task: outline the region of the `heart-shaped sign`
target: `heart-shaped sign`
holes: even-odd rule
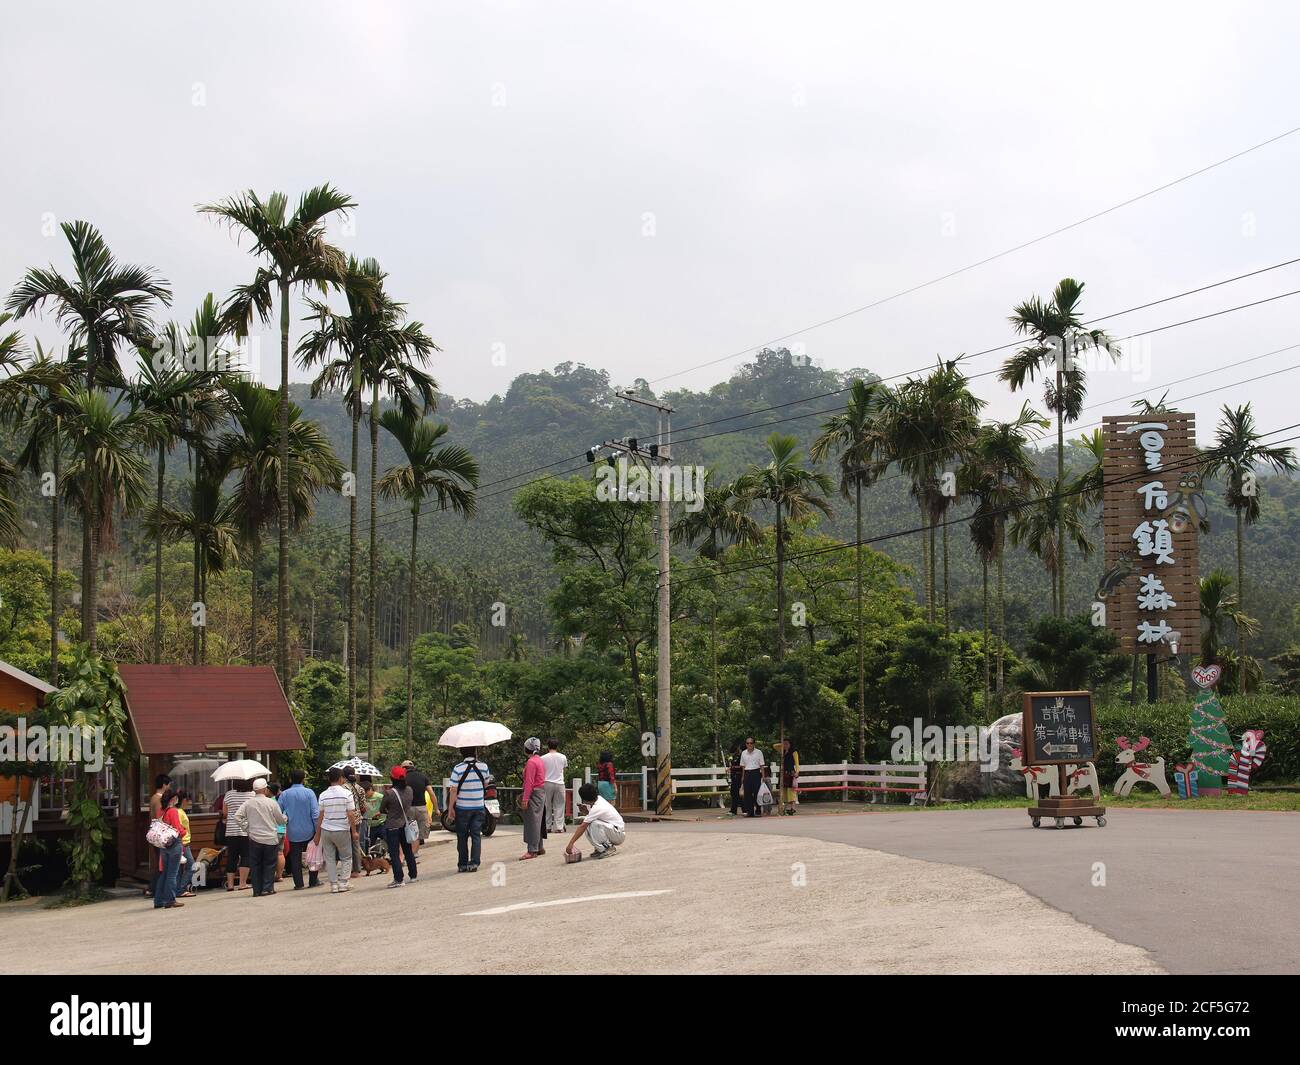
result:
[[[1221,676],[1222,671],[1218,663],[1207,666],[1196,666],[1191,671],[1191,675],[1195,684],[1204,689],[1210,689],[1217,683]]]

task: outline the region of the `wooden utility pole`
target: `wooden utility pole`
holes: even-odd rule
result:
[[[631,389],[617,394],[625,401],[654,409],[658,414],[658,437],[656,443],[642,449],[635,438],[625,441],[607,441],[600,447],[648,459],[657,473],[655,480],[658,491],[657,531],[658,557],[657,613],[657,673],[656,724],[654,748],[656,769],[655,808],[658,815],[670,815],[672,804],[671,771],[671,651],[670,570],[671,420],[672,408],[664,404],[639,397]],[[588,457],[594,457],[595,448]]]

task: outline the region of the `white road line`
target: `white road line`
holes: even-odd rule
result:
[[[463,913],[459,916],[476,916],[497,915],[519,910],[569,905],[597,901],[647,897],[672,893],[673,889],[661,889],[645,891],[634,891],[567,898],[538,902],[528,901],[485,910]]]

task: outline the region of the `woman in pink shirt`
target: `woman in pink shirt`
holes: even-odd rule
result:
[[[545,853],[542,842],[545,807],[544,789],[545,766],[540,756],[541,742],[537,737],[530,737],[525,741],[524,748],[529,755],[523,774],[523,790],[521,798],[524,822],[523,832],[527,850],[519,860],[532,859]]]

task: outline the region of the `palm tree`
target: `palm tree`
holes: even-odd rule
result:
[[[365,394],[372,395],[372,416],[377,406],[376,387],[385,387],[386,352],[414,352],[422,358],[438,348],[425,338],[420,323],[406,323],[404,307],[390,299],[382,287],[386,276],[375,259],[349,259],[344,287],[349,314],[336,314],[325,302],[309,301],[317,327],[300,341],[297,354],[303,368],[320,367],[312,385],[313,397],[326,391],[341,392],[351,420],[351,492],[349,496],[348,633],[348,696],[351,732],[357,733],[358,598],[357,593],[357,485],[359,481],[359,430]],[[436,383],[419,366],[411,365],[389,375],[402,411],[415,418],[434,408]],[[377,429],[372,420],[371,447],[371,559],[376,559],[376,507]],[[369,700],[374,703],[373,665],[370,669]],[[370,588],[375,588],[376,574],[373,564],[370,571]],[[368,654],[373,657],[373,631],[370,632]],[[374,616],[373,593],[368,607]]]
[[[273,314],[274,290],[278,290],[281,351],[279,408],[278,523],[277,667],[282,686],[288,688],[288,539],[291,525],[290,492],[287,482],[290,467],[289,366],[290,295],[295,286],[311,286],[323,292],[343,284],[347,265],[342,252],[327,242],[325,224],[330,215],[343,214],[357,205],[351,199],[330,185],[320,185],[301,195],[297,208],[290,215],[288,197],[275,191],[263,202],[252,190],[199,208],[200,213],[210,214],[253,238],[253,253],[269,264],[259,267],[251,283],[236,287],[222,311],[228,332],[244,337],[255,314],[265,324]]]
[[[462,445],[441,442],[450,427],[422,418],[416,419],[390,409],[380,418],[380,424],[399,442],[407,461],[406,465],[390,467],[380,480],[379,489],[384,498],[405,500],[410,505],[412,517],[410,563],[407,577],[406,628],[407,706],[406,735],[406,756],[411,757],[413,745],[413,665],[414,605],[419,517],[423,500],[434,497],[440,510],[453,510],[468,519],[476,512],[476,492],[479,476],[479,465]]]
[[[118,263],[96,228],[83,220],[61,224],[61,229],[70,247],[74,266],[73,278],[66,278],[53,267],[29,269],[7,299],[6,307],[17,319],[42,309],[47,302],[52,305],[57,322],[67,331],[70,349],[77,349],[87,391],[122,383],[117,350],[122,343],[134,348],[147,345],[153,332],[152,315],[159,305],[170,305],[171,293],[167,283],[149,267]],[[88,611],[95,600],[94,548],[91,527],[82,525],[82,632],[94,633],[94,619]]]
[[[142,352],[135,379],[127,383],[127,394],[134,405],[155,415],[156,437],[150,441],[157,453],[155,514],[161,513],[164,500],[166,456],[179,440],[200,449],[207,435],[216,429],[227,413],[222,387],[227,375],[213,364],[210,369],[208,344],[219,335],[220,325],[216,301],[209,292],[189,327],[187,336],[175,322],[164,327],[162,347],[152,352]],[[155,522],[153,662],[162,662],[162,565],[164,526]],[[202,344],[203,367],[189,370],[178,356],[193,349]]]
[[[1086,372],[1076,361],[1078,350],[1089,349],[1104,351],[1113,359],[1109,337],[1103,330],[1088,330],[1081,319],[1080,302],[1085,283],[1065,277],[1056,286],[1048,303],[1035,296],[1014,308],[1010,320],[1017,333],[1029,337],[1029,343],[1014,353],[1003,365],[1000,375],[1017,392],[1040,371],[1046,376],[1054,371],[1054,381],[1045,385],[1045,405],[1057,418],[1057,485],[1066,484],[1064,437],[1064,424],[1077,420],[1086,396]],[[1057,589],[1054,595],[1059,615],[1065,616],[1065,549],[1067,533],[1064,514],[1057,520],[1060,498],[1053,496],[1053,518],[1057,541]]]
[[[762,465],[754,464],[736,483],[736,493],[747,503],[756,501],[770,503],[775,509],[775,547],[777,614],[777,661],[784,661],[786,647],[785,622],[785,544],[788,537],[788,521],[802,521],[816,509],[829,516],[832,510],[824,497],[834,489],[833,482],[825,473],[805,469],[795,437],[774,432],[765,440],[770,460]]]
[[[1237,598],[1239,609],[1244,612],[1244,527],[1255,523],[1260,516],[1259,485],[1255,470],[1257,466],[1271,467],[1276,473],[1293,472],[1298,468],[1293,448],[1265,445],[1257,429],[1251,404],[1233,409],[1225,404],[1216,434],[1216,443],[1205,466],[1205,477],[1225,474],[1228,480],[1227,503],[1235,511],[1236,523]],[[1239,625],[1237,630],[1238,691],[1246,695],[1246,638],[1249,626]]]
[[[72,457],[64,479],[67,496],[89,534],[89,568],[93,577],[99,549],[113,543],[117,512],[137,510],[147,497],[149,465],[141,453],[158,432],[153,415],[138,409],[121,410],[120,399],[111,399],[107,394],[78,387],[67,396],[67,415],[60,427],[66,437]],[[92,654],[97,653],[97,579],[83,583],[83,638]]]
[[[1202,620],[1201,659],[1203,665],[1209,665],[1220,659],[1230,666],[1235,664],[1238,683],[1238,694],[1244,694],[1240,686],[1247,672],[1247,660],[1238,656],[1234,664],[1232,650],[1226,646],[1229,627],[1236,631],[1239,641],[1242,633],[1253,635],[1259,631],[1258,621],[1244,612],[1238,592],[1232,589],[1233,579],[1226,571],[1216,569],[1201,579],[1199,588],[1200,612]]]
[[[882,396],[878,418],[879,423],[881,462],[896,462],[901,472],[911,480],[911,493],[920,508],[926,532],[923,556],[928,621],[937,622],[937,570],[935,526],[944,521],[956,495],[948,490],[942,478],[950,461],[961,459],[979,428],[979,411],[985,405],[969,391],[968,380],[955,359],[940,362],[928,376],[908,380]],[[944,527],[945,558],[944,562],[945,628],[949,623],[947,604],[948,575],[945,522]]]
[[[1041,561],[1049,577],[1053,614],[1060,614],[1059,577],[1064,562],[1060,551],[1060,533],[1064,535],[1083,556],[1089,556],[1093,549],[1084,521],[1084,509],[1078,492],[1073,484],[1066,484],[1063,489],[1055,479],[1042,483],[1042,490],[1035,499],[1015,510],[1010,531],[1010,542],[1015,546],[1024,547]]]
[[[687,511],[671,529],[672,542],[689,544],[702,543],[698,554],[711,562],[718,562],[726,545],[736,543],[758,544],[761,540],[761,529],[747,512],[748,503],[739,493],[735,482],[709,487],[706,473],[701,505],[696,511]],[[721,759],[721,748],[718,730],[719,698],[717,643],[717,600],[715,587],[710,598],[710,646],[714,732],[714,744]]]
[[[238,473],[231,504],[231,519],[248,554],[251,574],[250,593],[253,665],[257,656],[257,565],[263,531],[282,510],[281,488],[287,484],[291,531],[303,528],[313,513],[315,495],[322,490],[339,486],[343,469],[325,435],[315,423],[303,419],[301,408],[291,403],[288,410],[289,471],[287,479],[282,472],[280,398],[274,391],[246,379],[230,382],[227,388],[234,425],[217,440],[210,462],[221,478]]]
[[[25,441],[18,455],[17,466],[42,478],[42,494],[51,500],[50,683],[57,688],[60,608],[59,593],[61,530],[62,462],[65,446],[60,426],[69,413],[68,398],[80,380],[80,368],[77,363],[54,360],[37,343],[35,355],[22,359],[20,340],[16,332],[0,339],[0,348],[4,349],[4,366],[12,371],[0,386],[0,420]],[[10,316],[0,314],[0,324]]]
[[[856,378],[851,384],[845,409],[828,420],[809,451],[814,462],[822,462],[833,452],[839,453],[841,495],[847,499],[852,495],[855,506],[855,570],[856,634],[858,657],[858,762],[865,762],[866,711],[865,706],[865,650],[864,625],[862,490],[874,482],[880,471],[879,459],[883,446],[878,417],[882,397],[887,390],[879,381],[867,382]]]
[[[223,497],[221,475],[210,463],[200,460],[196,476],[189,484],[190,510],[183,510],[159,500],[151,505],[145,524],[156,536],[191,539],[194,543],[196,563],[193,578],[194,602],[205,605],[207,601],[207,578],[210,573],[219,573],[239,560],[234,500]],[[207,660],[206,635],[206,620],[204,625],[195,627],[196,639],[194,665],[205,665]]]
[[[1007,523],[1041,487],[1029,449],[1034,431],[1045,429],[1051,424],[1025,403],[1016,419],[1009,422],[996,422],[980,427],[959,474],[961,491],[975,498],[976,504],[970,523],[969,534],[982,563],[984,630],[985,708],[989,701],[991,665],[989,659],[989,606],[988,573],[990,564],[995,562],[997,571],[996,608],[999,620],[996,690],[1000,701],[1003,688],[1005,643],[1004,562]]]

